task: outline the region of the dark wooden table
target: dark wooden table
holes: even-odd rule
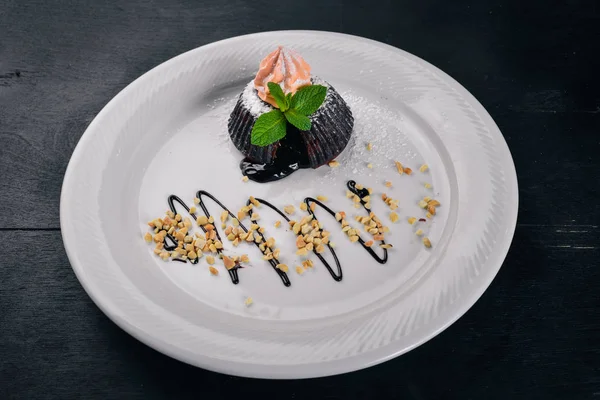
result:
[[[505,1],[381,0],[377,2],[342,0],[251,1],[229,0],[46,1],[5,0],[0,3],[0,240],[4,251],[0,259],[0,399],[213,398],[227,396],[290,399],[600,399],[600,177],[600,65],[599,61],[600,5],[593,1]],[[459,81],[481,101],[499,125],[514,156],[520,185],[520,215],[513,244],[501,271],[481,300],[460,320],[436,338],[400,358],[363,371],[330,378],[299,381],[261,381],[226,376],[194,368],[157,353],[126,334],[101,313],[79,285],[65,255],[59,225],[59,197],[63,175],[71,153],[89,122],[113,96],[145,71],[186,50],[239,34],[280,29],[318,29],[356,34],[397,46],[437,65]]]

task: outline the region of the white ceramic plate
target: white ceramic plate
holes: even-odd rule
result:
[[[324,32],[287,31],[256,34],[221,41],[184,53],[144,74],[110,101],[89,126],[75,150],[65,176],[61,200],[61,226],[65,246],[74,271],[90,297],[116,323],[139,340],[172,357],[200,367],[236,375],[269,378],[302,378],[337,374],[370,366],[407,352],[444,330],[471,307],[495,277],[509,248],[517,218],[517,181],[512,159],[502,135],[484,108],[460,85],[437,68],[401,50],[363,38]],[[330,208],[362,215],[345,196],[348,178],[373,188],[377,198],[384,192],[400,202],[398,224],[388,222],[389,211],[381,200],[373,200],[374,211],[392,228],[388,239],[394,246],[388,263],[380,266],[362,248],[344,238],[332,217],[316,214],[332,233],[343,269],[344,279],[337,283],[319,262],[302,276],[290,271],[291,286],[286,288],[255,247],[233,248],[226,243],[226,252],[249,254],[251,265],[240,271],[240,284],[233,285],[221,264],[219,277],[210,276],[205,260],[195,265],[160,261],[142,239],[150,219],[165,215],[168,194],[176,194],[190,203],[199,188],[213,193],[232,210],[238,210],[250,195],[266,199],[280,207],[299,204],[305,196],[327,195]],[[271,184],[242,183],[238,163],[242,157],[229,142],[225,124],[238,94],[252,78],[261,59],[280,44],[294,48],[312,65],[313,73],[329,81],[349,103],[356,119],[354,138],[339,159],[341,167],[304,170]],[[282,249],[281,259],[292,268],[300,262],[294,254],[294,233],[272,227],[277,215],[264,209],[261,221]],[[416,205],[423,196],[436,197],[442,204],[432,222],[411,226],[406,221],[409,216],[423,217],[425,212]],[[411,176],[397,174],[393,159],[415,170]],[[422,228],[434,245],[427,250],[414,230]],[[209,210],[218,217],[221,210],[209,202]],[[431,170],[422,174],[417,168],[426,162]],[[249,308],[243,302],[250,295],[255,301]],[[385,179],[393,183],[392,189],[384,186]],[[364,149],[370,141],[373,151]]]

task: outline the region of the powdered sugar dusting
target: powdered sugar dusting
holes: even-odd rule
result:
[[[246,86],[244,90],[241,95],[242,102],[244,105],[250,112],[253,116],[257,117],[267,112],[273,110],[273,107],[266,103],[261,99],[260,99],[256,93],[256,90],[254,86],[254,81],[250,81]]]

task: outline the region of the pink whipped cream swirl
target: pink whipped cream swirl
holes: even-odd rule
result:
[[[293,94],[300,88],[311,84],[310,65],[295,51],[280,46],[264,58],[260,64],[259,70],[254,80],[254,86],[257,91],[258,96],[264,101],[277,108],[278,107],[267,86],[268,82],[274,82],[279,84],[286,95],[289,93]]]

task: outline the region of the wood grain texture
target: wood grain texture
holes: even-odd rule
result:
[[[600,167],[600,85],[597,43],[600,21],[598,5],[581,0],[560,3],[504,1],[382,0],[375,4],[358,0],[254,1],[185,0],[81,1],[5,0],[0,8],[0,237],[7,250],[0,263],[0,398],[126,398],[130,399],[215,397],[220,391],[246,397],[259,394],[286,399],[322,398],[329,399],[395,398],[412,399],[600,399],[600,278],[599,274],[600,218],[598,174]],[[440,67],[471,91],[491,113],[505,136],[515,160],[520,186],[520,213],[515,238],[506,262],[488,291],[464,317],[434,340],[399,358],[367,370],[336,377],[303,381],[269,382],[230,377],[196,369],[163,356],[125,334],[99,311],[77,282],[64,253],[59,228],[59,197],[62,180],[70,155],[87,125],[108,101],[136,77],[169,58],[203,44],[241,34],[278,29],[320,29],[361,35],[402,48]]]
[[[168,358],[135,340],[107,319],[85,293],[72,272],[62,246],[60,232],[0,232],[0,240],[10,248],[37,249],[5,255],[1,270],[0,313],[0,379],[0,398],[119,398],[138,399],[161,398],[197,398],[198,393],[212,398],[222,391],[245,397],[254,394],[277,393],[277,398],[290,399],[318,398],[341,399],[403,398],[408,399],[532,399],[590,399],[600,386],[598,370],[600,321],[595,317],[600,306],[596,285],[589,283],[600,280],[600,272],[595,266],[600,253],[598,249],[578,248],[580,232],[549,232],[545,226],[518,227],[514,244],[503,268],[487,292],[465,316],[435,339],[400,358],[369,369],[336,377],[303,381],[272,382],[230,377],[198,369]],[[599,230],[588,231],[596,243],[600,242]],[[570,248],[554,246],[565,242],[573,244]]]

